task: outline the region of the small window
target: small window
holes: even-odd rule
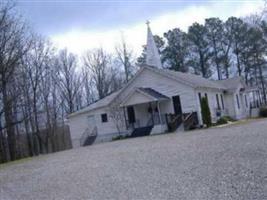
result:
[[[208,103],[208,97],[207,93],[205,93],[205,97],[207,100]]]
[[[224,109],[224,104],[223,95],[221,93],[220,97],[221,95],[221,101],[223,111]]]
[[[107,114],[105,113],[100,115],[102,116],[101,117],[102,123],[108,122]]]
[[[239,98],[238,94],[236,94],[236,98],[238,109],[240,109]]]
[[[217,107],[220,111],[220,108],[221,110],[219,100],[219,96],[220,95],[216,94]]]
[[[201,93],[198,93],[199,100],[200,106],[201,104]]]

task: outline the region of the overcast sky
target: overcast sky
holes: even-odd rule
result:
[[[170,29],[178,27],[187,32],[188,26],[195,22],[203,23],[205,18],[212,17],[219,17],[224,20],[231,16],[243,17],[260,11],[264,4],[263,0],[219,0],[215,1],[209,0],[204,1],[198,0],[163,0],[159,1],[145,0],[115,0],[111,1],[83,0],[66,0],[62,1],[50,0],[18,0],[18,7],[19,11],[30,23],[37,32],[49,37],[55,43],[57,47],[62,48],[66,47],[71,51],[77,54],[81,54],[87,49],[102,47],[108,51],[112,51],[114,47],[120,40],[122,32],[126,41],[134,50],[137,55],[141,52],[142,46],[145,42],[146,38],[146,20],[150,20],[153,34],[161,35]]]

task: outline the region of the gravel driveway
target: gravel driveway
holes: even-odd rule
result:
[[[42,199],[130,199],[180,199],[185,200],[216,199],[256,199],[260,200],[267,199],[267,120],[260,120],[223,128],[214,128],[206,130],[200,130],[174,134],[170,134],[123,140],[95,145],[43,156],[17,163],[0,166],[0,200],[8,199],[12,200],[19,199],[35,200]]]

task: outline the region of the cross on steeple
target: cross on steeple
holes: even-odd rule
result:
[[[146,23],[149,28],[150,21],[148,20],[147,19]]]

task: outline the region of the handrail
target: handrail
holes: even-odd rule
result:
[[[183,118],[182,114],[178,115],[166,115],[167,120],[165,121],[167,122],[169,131],[172,132],[176,130],[182,123],[183,122]],[[168,119],[171,118],[170,120]]]
[[[171,121],[171,123],[175,122],[181,115],[176,115]]]
[[[193,114],[195,112],[192,112],[188,114],[184,120],[184,122],[188,120]]]
[[[97,128],[95,125],[94,128],[88,127],[87,127],[83,133],[81,138],[80,139],[80,145],[83,146],[84,146],[85,143],[89,136],[90,137],[97,136]]]
[[[197,116],[197,113],[196,112],[192,112],[188,114],[184,120],[184,129],[187,130],[188,130],[195,127],[195,124],[196,126],[198,122],[196,114]]]

